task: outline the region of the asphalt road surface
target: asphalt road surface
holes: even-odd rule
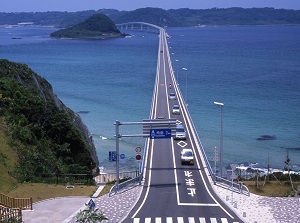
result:
[[[152,102],[151,119],[164,118],[166,119],[175,118],[177,123],[184,126],[187,134],[186,140],[176,140],[172,138],[154,139],[148,139],[145,158],[144,181],[144,187],[140,198],[136,205],[128,216],[123,222],[132,222],[136,223],[143,222],[147,223],[154,222],[156,223],[165,222],[169,223],[174,222],[190,222],[188,223],[198,222],[202,223],[209,222],[213,223],[220,222],[224,223],[243,222],[228,208],[227,208],[211,189],[207,174],[205,172],[206,165],[201,152],[201,144],[198,140],[194,129],[184,100],[176,81],[171,64],[166,34],[163,28],[160,33],[156,79],[153,101]],[[188,148],[192,149],[195,155],[194,160],[194,165],[181,165],[180,152],[182,148]],[[172,114],[172,105],[178,104],[181,110],[180,114]],[[169,99],[169,93],[176,93],[176,99]]]

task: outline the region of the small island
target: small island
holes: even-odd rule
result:
[[[69,28],[59,30],[50,34],[51,37],[55,38],[59,38],[82,39],[101,39],[114,38],[123,37],[126,35],[122,33],[116,28],[115,24],[111,19],[104,15],[100,14],[95,14],[82,22]]]

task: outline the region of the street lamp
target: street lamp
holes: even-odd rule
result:
[[[224,104],[220,102],[214,102],[215,105],[220,106],[221,110],[221,125],[220,140],[220,171],[219,169],[220,173],[220,177],[222,178],[222,173],[223,157],[223,110]]]
[[[186,106],[188,105],[187,101],[188,103],[188,97],[187,99],[188,95],[187,82],[187,72],[186,73],[186,96],[185,100],[186,102]],[[186,71],[188,70],[186,69],[188,68],[183,68],[181,69]]]

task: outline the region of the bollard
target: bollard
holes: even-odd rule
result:
[[[227,194],[226,196],[226,201],[230,200],[229,199],[229,196]]]
[[[129,208],[130,207],[129,202],[127,202],[126,207],[127,208]]]
[[[237,208],[237,202],[234,203],[234,208]]]
[[[246,212],[243,212],[243,217],[246,217]]]
[[[120,217],[124,216],[123,215],[123,211],[120,211],[119,216]]]

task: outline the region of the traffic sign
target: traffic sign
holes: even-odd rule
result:
[[[150,129],[150,138],[153,139],[171,138],[172,134],[171,128],[167,128],[169,129]]]
[[[138,154],[136,156],[136,160],[138,161],[142,159],[140,158],[142,158],[140,154]]]
[[[136,147],[135,151],[137,152],[135,153],[139,153],[143,150],[142,149],[141,147]]]
[[[116,151],[109,151],[109,162],[115,162],[117,159]]]
[[[120,154],[120,163],[124,164],[125,162],[126,164],[125,154]]]

